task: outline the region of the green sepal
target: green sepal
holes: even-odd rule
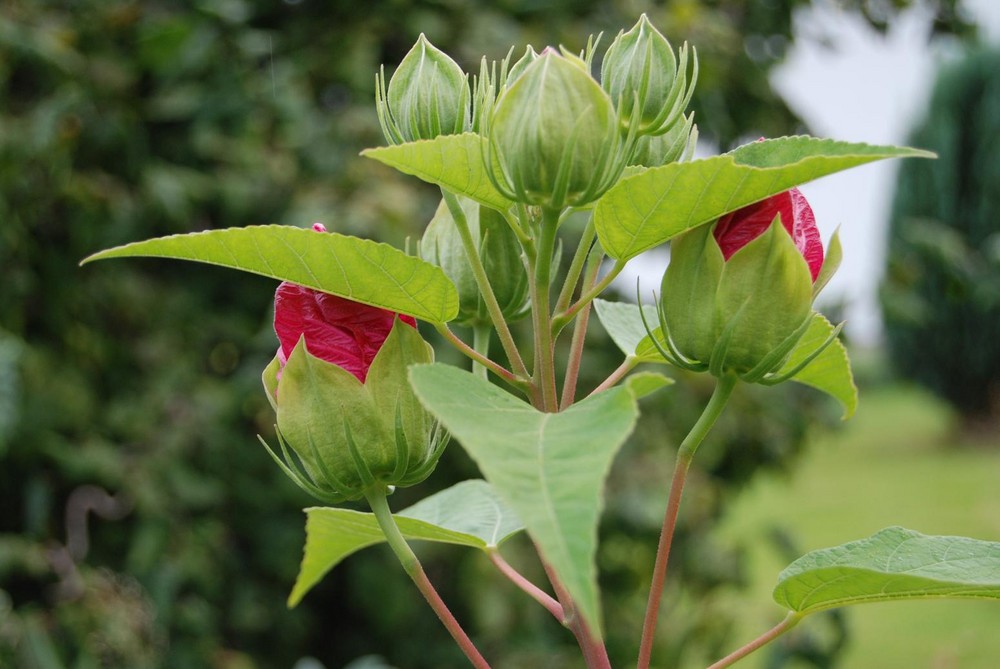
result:
[[[718,333],[716,326],[715,301],[717,289],[726,263],[712,233],[712,226],[705,225],[695,229],[675,239],[671,245],[671,258],[661,284],[661,328],[684,358],[707,363],[714,348]]]
[[[832,236],[827,246],[823,264],[813,286],[813,296],[815,298],[827,284],[834,275],[842,262],[843,256],[842,246],[840,240],[838,228]]]
[[[336,491],[355,500],[362,496],[363,482],[348,448],[347,433],[354,440],[372,472],[377,475],[392,472],[395,460],[390,433],[380,418],[378,408],[366,388],[354,375],[338,366],[311,355],[306,348],[305,341],[302,337],[289,356],[276,387],[278,428],[287,443],[301,460],[309,474],[318,482],[331,478],[350,489]]]
[[[836,336],[838,329],[819,313],[813,312],[809,327],[789,356],[782,368],[776,372],[775,377],[781,380],[788,378],[793,381],[807,385],[823,392],[838,400],[844,409],[842,418],[846,420],[855,414],[858,402],[858,391],[855,384],[847,351],[843,344]],[[809,363],[799,368],[806,359]]]
[[[595,200],[617,181],[625,164],[619,155],[621,141],[614,107],[610,98],[585,69],[578,66],[573,59],[549,51],[528,65],[522,74],[499,98],[486,131],[488,153],[486,163],[500,167],[500,178],[493,183],[507,198],[527,204],[558,209],[568,206],[581,206]]]
[[[278,375],[281,367],[278,355],[275,355],[262,372],[262,382],[269,402],[273,410],[277,411],[277,397]]]
[[[724,266],[716,298],[716,325],[718,329],[738,311],[742,311],[739,321],[735,326],[726,357],[725,368],[743,372],[751,370],[771,352],[783,344],[791,334],[801,327],[811,313],[812,283],[809,267],[777,216],[767,230],[731,256]]]
[[[396,464],[389,479],[381,478],[382,482],[392,485],[411,485],[417,481],[406,480],[406,474],[424,464],[433,451],[432,437],[436,424],[417,399],[410,386],[407,368],[412,364],[424,364],[433,362],[433,349],[420,335],[416,329],[397,318],[389,334],[375,358],[369,370],[365,386],[373,401],[381,421],[392,438],[390,444],[398,444],[397,431],[401,430],[406,442],[405,455],[394,451],[393,459]],[[400,465],[398,461],[401,454],[407,461],[405,465]]]
[[[378,115],[387,139],[394,144],[433,138],[442,135],[458,134],[468,129],[470,122],[470,93],[467,76],[450,57],[432,44],[421,34],[417,41],[398,66],[385,90],[383,73],[378,76],[376,98]]]

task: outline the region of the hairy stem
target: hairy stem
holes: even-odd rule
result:
[[[722,669],[731,665],[774,640],[795,626],[804,616],[796,612],[789,612],[787,616],[777,625],[756,639],[711,665],[708,669]]]
[[[714,392],[698,420],[679,447],[658,546],[642,633],[637,669],[648,669],[652,650],[662,594],[667,574],[668,560],[684,487],[689,467],[698,447],[724,409],[738,380],[734,374],[727,374],[718,379]]]
[[[555,374],[554,341],[551,325],[550,294],[551,286],[551,274],[560,210],[545,208],[539,227],[537,254],[532,264],[533,272],[531,290],[535,348],[535,356],[533,380],[535,386],[541,390],[541,405],[536,408],[548,412],[558,411],[558,403]]]
[[[489,359],[489,348],[492,329],[489,325],[483,324],[477,324],[473,326],[473,349],[482,356],[482,358]],[[487,367],[477,360],[473,360],[473,372],[481,378],[487,379]]]
[[[505,381],[522,390],[527,390],[531,381],[517,376],[491,359],[485,357],[457,336],[446,324],[438,323],[434,327],[441,335],[458,350],[475,362],[492,371]]]
[[[552,568],[542,559],[543,566],[562,606],[564,612],[562,624],[573,633],[582,652],[588,669],[612,669],[604,643],[599,637],[595,637],[584,621],[576,611],[575,604],[567,591]]]
[[[366,496],[378,523],[390,546],[405,570],[458,645],[476,669],[490,669],[490,665],[484,659],[448,608],[427,577],[418,559],[401,534],[389,508],[384,487],[367,492]]]
[[[564,619],[564,612],[561,604],[513,568],[496,549],[488,551],[489,558],[496,568],[513,583],[549,611],[561,623]]]
[[[592,391],[588,397],[613,387],[629,372],[636,367],[640,360],[634,356],[628,356],[618,368],[613,372],[599,385]]]
[[[456,196],[442,188],[442,196],[457,227],[476,282],[501,343],[515,373],[522,376],[528,376],[527,369],[521,357],[500,306],[496,298],[479,254],[479,250],[473,238],[463,209]]]
[[[583,271],[584,264],[590,253],[596,235],[592,216],[585,228],[579,245],[575,253],[560,293],[553,310],[559,312],[563,311],[568,307],[580,276]]]
[[[568,408],[574,403],[581,364],[583,356],[586,335],[592,303],[590,303],[579,312],[575,323],[563,386],[560,410],[564,410]],[[596,281],[600,265],[599,257],[596,257],[588,269],[583,285],[584,290],[589,289]]]
[[[552,320],[552,328],[554,332],[558,332],[585,306],[589,304],[609,286],[615,278],[619,275],[626,265],[626,261],[618,260],[609,272],[597,283],[581,295],[573,305],[555,315]]]

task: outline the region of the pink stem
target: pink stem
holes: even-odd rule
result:
[[[564,611],[562,605],[518,572],[495,550],[491,550],[488,554],[490,559],[497,569],[516,585],[550,612],[561,623],[564,619]]]
[[[756,639],[711,665],[708,669],[722,669],[731,665],[737,661],[745,657],[778,637],[793,627],[802,619],[801,615],[795,612],[789,612],[785,619],[773,628]]]

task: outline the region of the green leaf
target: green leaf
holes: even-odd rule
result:
[[[598,520],[603,504],[603,483],[615,454],[631,432],[638,416],[637,396],[663,386],[668,380],[658,375],[640,374],[630,378],[628,384],[593,396],[560,413],[543,413],[484,379],[446,364],[411,366],[411,380],[418,396],[477,462],[486,479],[519,516],[545,559],[574,599],[583,618],[592,629],[600,629],[600,609],[595,562]]]
[[[483,480],[471,480],[462,482],[433,495],[394,515],[401,532],[408,539],[454,544],[491,551],[524,527],[513,512]],[[386,541],[373,514],[340,508],[316,507],[307,509],[306,542],[303,559],[298,577],[288,601],[289,608],[297,605],[308,591],[341,561],[359,550]]]
[[[843,420],[849,419],[855,413],[858,402],[858,392],[855,385],[848,355],[845,347],[839,339],[834,339],[816,358],[794,376],[792,380],[817,389],[837,399],[844,408]],[[825,317],[818,313],[814,313],[810,324],[805,333],[791,353],[789,359],[777,374],[792,370],[827,340],[834,332],[834,327]]]
[[[597,298],[594,302],[595,310],[600,321],[614,342],[626,355],[635,358],[639,362],[667,363],[650,341],[638,305],[624,302],[612,302]],[[648,324],[656,331],[659,323],[656,306],[644,304],[642,311]]]
[[[400,171],[441,187],[453,193],[467,197],[489,207],[502,211],[509,209],[513,202],[504,196],[494,187],[485,170],[481,136],[471,133],[458,135],[443,135],[431,140],[426,140],[364,150],[361,155],[374,159]]]
[[[835,172],[882,159],[908,157],[934,157],[931,153],[915,149],[841,142],[798,136],[751,143],[721,156],[684,163],[671,163],[622,180],[599,200],[594,215],[596,230],[603,248],[613,259],[626,260],[660,244],[689,229],[714,220],[724,214],[801,184]]]
[[[227,267],[290,282],[436,323],[449,321],[458,314],[458,296],[454,286],[441,269],[386,244],[335,233],[322,233],[290,226],[267,225],[215,230],[170,236],[132,243],[96,253],[83,260],[82,264],[101,259],[127,257],[157,257],[187,260]]]
[[[807,614],[850,604],[922,598],[977,598],[1000,599],[1000,543],[983,541],[962,537],[928,536],[897,526],[880,531],[869,538],[809,553],[795,561],[780,574],[773,598],[778,604],[798,613]]]

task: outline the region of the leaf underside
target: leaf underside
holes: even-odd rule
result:
[[[638,416],[636,397],[666,384],[668,380],[657,375],[635,375],[629,384],[597,394],[560,413],[543,413],[485,380],[451,366],[436,364],[411,367],[411,380],[419,398],[471,455],[491,485],[519,516],[543,556],[577,604],[580,613],[591,628],[600,628],[600,607],[594,558],[597,546],[597,524],[603,504],[603,484],[615,453],[631,432]]]
[[[437,493],[394,515],[399,529],[407,539],[454,544],[485,550],[495,548],[524,527],[513,512],[483,480],[468,480]],[[307,508],[306,542],[300,571],[287,603],[292,608],[332,569],[350,555],[364,548],[384,542],[385,538],[373,514],[346,509],[327,507]]]

